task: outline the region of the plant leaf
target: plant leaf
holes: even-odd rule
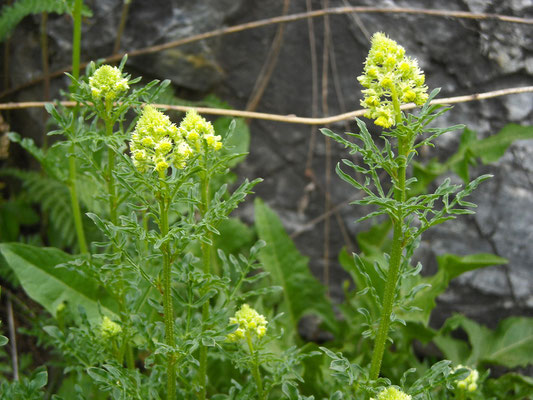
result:
[[[297,332],[298,322],[303,315],[309,313],[315,313],[320,316],[328,328],[334,332],[338,329],[331,304],[325,295],[325,288],[310,272],[308,264],[308,258],[301,255],[286,232],[278,216],[260,199],[256,197],[255,204],[255,222],[259,238],[266,242],[266,246],[260,250],[259,257],[264,269],[270,272],[274,283],[282,286],[284,301],[282,308],[286,311],[287,327],[291,335]]]
[[[501,257],[487,253],[480,253],[465,256],[461,256],[450,254],[444,254],[437,257],[439,267],[438,271],[435,275],[423,278],[418,276],[412,278],[410,284],[411,288],[422,283],[431,285],[431,286],[421,290],[414,299],[414,300],[407,305],[420,308],[422,311],[413,311],[406,313],[398,313],[404,320],[415,322],[420,322],[427,326],[430,315],[436,304],[436,298],[445,291],[452,279],[466,272],[489,266],[505,264],[509,261]]]
[[[473,321],[462,315],[456,315],[449,319],[441,330],[440,334],[444,339],[436,337],[435,343],[444,351],[449,343],[449,332],[461,327],[467,334],[472,348],[471,352],[467,359],[464,358],[459,362],[474,366],[485,363],[500,365],[510,368],[523,367],[533,363],[533,359],[530,354],[533,354],[533,318],[521,317],[510,317],[500,322],[497,328],[493,331],[486,327]]]
[[[63,302],[73,306],[72,310],[77,314],[78,306],[83,306],[90,321],[97,323],[101,318],[100,310],[111,318],[119,319],[115,312],[116,307],[110,295],[89,278],[65,268],[55,268],[57,265],[72,261],[73,257],[55,248],[42,248],[19,243],[0,243],[0,252],[16,275],[28,295],[40,304],[55,317],[58,306]]]
[[[472,143],[472,150],[475,155],[480,158],[484,164],[491,163],[497,161],[502,157],[509,146],[514,142],[518,140],[522,140],[533,139],[533,126],[523,126],[515,124],[508,124],[501,129],[497,134]]]

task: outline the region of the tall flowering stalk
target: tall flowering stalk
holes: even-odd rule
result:
[[[258,353],[254,347],[254,338],[260,339],[266,334],[267,328],[267,321],[265,317],[252,308],[247,304],[243,304],[240,309],[235,314],[235,316],[230,318],[229,323],[238,325],[236,330],[227,336],[227,340],[230,342],[239,342],[245,340],[247,344],[251,357],[250,367],[252,375],[256,383],[259,399],[262,400],[266,398],[266,394],[263,389],[263,385],[259,367]]]
[[[180,124],[178,131],[179,136],[187,142],[189,147],[198,155],[198,160],[200,167],[200,192],[201,190],[199,209],[201,216],[205,217],[210,207],[210,193],[209,193],[211,169],[210,160],[212,159],[211,154],[221,149],[222,147],[221,137],[215,134],[212,124],[199,115],[196,111],[190,110]],[[199,399],[206,399],[207,373],[207,346],[203,345],[200,348],[200,361],[198,375],[200,388]],[[208,241],[201,242],[203,274],[211,274],[212,233],[208,231],[207,236]],[[203,330],[209,317],[209,302],[205,302],[202,306],[202,316]]]
[[[155,196],[159,204],[159,214],[158,218],[160,234],[163,239],[168,235],[169,227],[168,215],[170,204],[169,188],[166,181],[167,171],[170,165],[167,161],[167,155],[172,153],[176,150],[171,137],[175,137],[178,128],[170,121],[169,117],[148,105],[143,110],[131,139],[130,148],[134,165],[142,172],[150,171],[150,173],[157,172],[157,185],[158,191]],[[163,285],[162,290],[164,311],[165,339],[166,345],[171,348],[175,346],[174,321],[174,313],[171,289],[171,256],[168,241],[164,241],[160,248],[163,259]],[[176,395],[176,364],[172,354],[167,360],[167,399],[174,399]]]
[[[354,203],[377,206],[377,210],[361,219],[387,214],[393,225],[392,248],[389,256],[383,296],[374,300],[382,305],[371,361],[369,375],[370,381],[378,379],[392,321],[398,319],[393,312],[395,307],[403,307],[398,288],[401,275],[410,268],[409,262],[421,234],[431,227],[453,218],[457,215],[474,213],[466,207],[476,206],[463,200],[484,180],[491,176],[485,175],[477,178],[460,191],[460,186],[451,184],[447,178],[433,194],[410,197],[409,188],[417,179],[407,179],[407,167],[421,145],[433,145],[432,141],[444,133],[462,128],[460,124],[447,128],[431,128],[427,126],[435,119],[450,108],[430,104],[430,100],[438,94],[438,88],[428,95],[424,76],[416,61],[405,55],[405,49],[382,33],[376,33],[372,38],[369,54],[365,62],[364,73],[358,79],[364,88],[364,99],[360,102],[367,110],[365,116],[374,120],[375,124],[385,129],[381,137],[384,143],[383,149],[378,147],[362,121],[357,119],[360,134],[349,134],[362,142],[362,145],[349,141],[327,129],[322,129],[322,133],[351,148],[351,154],[360,153],[367,168],[344,159],[344,164],[366,177],[362,184],[337,166],[337,173],[344,180],[365,193],[366,197]],[[411,103],[421,107],[418,115],[404,115],[401,110],[402,104]],[[383,187],[377,169],[383,169],[390,178],[390,188]],[[356,263],[360,269],[366,268],[356,255]],[[431,135],[420,138],[425,132]],[[437,207],[436,201],[442,203]]]
[[[425,79],[416,62],[405,56],[405,49],[382,33],[377,33],[373,36],[371,49],[365,63],[364,74],[357,79],[367,89],[363,91],[365,97],[361,104],[368,107],[366,116],[375,120],[375,124],[388,128],[402,122],[403,118],[400,108],[401,104],[413,101],[418,105],[424,104],[428,97],[427,88],[424,84]],[[390,321],[399,274],[403,251],[406,245],[404,229],[404,222],[405,214],[401,212],[393,218],[394,231],[388,273],[382,306],[381,317],[373,351],[370,372],[371,379],[378,378],[389,330]],[[401,203],[406,202],[406,167],[407,159],[413,151],[414,135],[399,134],[398,139],[398,155],[397,159],[395,200]]]
[[[170,348],[175,347],[176,343],[174,324],[174,311],[172,299],[172,251],[167,237],[169,233],[169,212],[171,205],[173,188],[170,187],[168,173],[169,169],[182,170],[190,163],[198,161],[200,165],[200,181],[201,199],[199,207],[203,217],[209,206],[208,194],[209,180],[209,175],[207,166],[208,152],[220,150],[222,146],[221,137],[215,135],[212,125],[194,111],[189,111],[178,127],[170,121],[169,117],[148,104],[143,110],[131,138],[130,145],[131,155],[133,163],[138,170],[151,176],[156,175],[157,180],[155,197],[159,204],[159,210],[158,221],[162,242],[160,249],[163,259],[163,283],[162,287],[166,345]],[[176,357],[172,355],[167,358],[167,399],[175,399],[176,393]],[[201,349],[199,377],[203,377],[200,383],[205,398],[205,377],[207,357],[207,351],[204,345]],[[210,272],[209,264],[210,252],[207,244],[202,243],[202,248],[205,274]],[[203,305],[203,321],[207,320],[209,313],[209,306],[208,302]]]

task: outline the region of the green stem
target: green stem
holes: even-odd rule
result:
[[[394,231],[387,279],[383,299],[381,317],[375,342],[372,357],[370,371],[370,379],[374,380],[378,379],[382,361],[387,342],[390,325],[390,319],[393,308],[395,295],[398,282],[403,250],[405,246],[403,233],[404,216],[402,210],[393,219]],[[405,202],[406,159],[407,155],[409,151],[406,139],[400,137],[398,140],[398,155],[397,159],[400,165],[397,170],[397,178],[395,195],[395,199],[401,203]],[[401,113],[398,99],[394,90],[392,92],[393,103],[395,110],[395,116],[397,124],[401,122]]]
[[[40,41],[41,47],[41,55],[43,75],[44,76],[43,85],[43,95],[44,101],[50,101],[50,86],[49,65],[48,42],[47,29],[48,13],[43,11],[41,19]],[[48,147],[48,136],[45,131],[43,138],[43,150],[46,150]],[[48,117],[48,113],[43,108],[43,120],[45,124]]]
[[[379,376],[382,360],[386,345],[390,324],[390,317],[392,312],[396,287],[398,279],[403,249],[402,242],[402,221],[394,221],[394,230],[393,241],[388,273],[384,295],[380,322],[372,356],[370,375],[370,380],[376,380]]]
[[[79,248],[81,253],[88,253],[88,248],[86,242],[83,226],[82,218],[79,204],[77,195],[76,182],[76,160],[74,155],[75,147],[74,142],[72,142],[70,150],[72,155],[69,155],[69,189],[70,193],[71,203],[75,227],[77,235]]]
[[[206,397],[207,375],[207,346],[202,345],[200,348],[199,382],[201,389],[199,393],[199,399],[204,400]],[[204,217],[209,207],[209,178],[205,166],[201,181],[201,201],[200,212]],[[211,269],[210,263],[211,259],[211,245],[202,241],[201,247],[202,251],[203,272],[210,275]],[[205,330],[205,324],[209,317],[209,301],[206,301],[202,307],[202,329]],[[211,241],[212,240],[211,233],[207,232],[207,239]]]
[[[165,338],[166,344],[170,347],[175,347],[174,326],[174,313],[172,301],[171,284],[171,270],[170,253],[167,241],[160,247],[163,254],[163,298],[164,308]],[[169,227],[168,218],[168,191],[166,186],[164,172],[159,174],[163,187],[160,193],[159,206],[160,204],[160,226],[161,236],[164,237],[168,234]],[[175,400],[176,394],[176,365],[173,354],[168,357],[167,372],[167,400]]]
[[[76,173],[75,146],[73,141],[71,144],[69,159],[69,187],[71,200],[71,204],[80,252],[83,253],[88,253],[88,250],[84,233],[83,224],[78,200],[76,184]],[[76,0],[74,7],[73,51],[72,52],[72,74],[75,79],[79,78],[80,53],[81,41],[81,16],[82,0]]]
[[[256,383],[259,397],[260,400],[264,400],[264,395],[262,381],[259,369],[257,353],[255,351],[253,346],[253,342],[251,336],[249,332],[247,332],[246,335],[247,342],[251,356],[253,357],[253,364],[251,370],[253,376]]]
[[[118,204],[115,181],[113,173],[115,166],[115,154],[110,145],[108,148],[107,182],[108,190],[109,212],[111,223],[116,226],[118,223],[118,216],[117,212]],[[128,336],[125,330],[123,336],[124,343],[123,348],[121,351],[121,361],[125,352],[126,357],[126,364],[129,369],[134,369],[135,365],[132,348],[128,342]],[[106,137],[110,139],[113,134],[113,130],[114,122],[110,116],[112,104],[106,106],[107,112],[107,116],[105,119],[105,129]],[[122,320],[123,324],[128,323],[125,321],[126,315],[125,308],[124,283],[122,279],[119,284],[119,302],[122,314]],[[118,249],[113,245],[113,250],[115,253]]]
[[[82,20],[81,15],[83,0],[75,0],[73,15],[74,20],[73,39],[72,62],[72,75],[75,79],[79,79],[80,65],[81,43],[81,22]]]
[[[113,173],[115,166],[115,155],[113,149],[110,147],[108,147],[108,156],[107,175],[107,179],[109,202],[109,206],[110,220],[113,225],[117,225],[118,220],[117,217],[117,198],[115,186],[115,182]],[[112,135],[113,131],[113,121],[106,119],[105,123],[106,127],[106,135],[109,139]]]

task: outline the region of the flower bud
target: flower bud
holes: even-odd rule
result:
[[[91,89],[91,94],[94,100],[104,99],[106,101],[113,101],[121,94],[129,89],[128,80],[122,77],[122,73],[118,68],[107,65],[101,65],[92,75],[89,79],[89,85]]]
[[[465,368],[469,370],[470,374],[464,379],[456,382],[457,388],[464,391],[473,392],[477,389],[477,381],[479,377],[479,372],[475,369],[460,365],[459,365],[453,370],[454,372],[460,369]]]
[[[100,325],[100,333],[102,337],[102,338],[107,339],[114,337],[118,335],[122,332],[122,329],[120,325],[114,322],[109,318],[105,315]]]
[[[260,338],[265,335],[267,328],[266,329],[267,322],[266,318],[258,313],[247,304],[243,304],[240,310],[235,313],[235,317],[230,318],[229,323],[232,324],[238,324],[237,330],[227,336],[227,340],[231,342],[236,342],[245,338],[247,334]]]

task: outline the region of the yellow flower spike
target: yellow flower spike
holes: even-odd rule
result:
[[[258,338],[262,337],[266,334],[267,328],[266,329],[267,322],[266,318],[253,309],[247,304],[243,304],[240,309],[235,313],[235,317],[231,317],[229,320],[229,324],[238,324],[238,329],[226,337],[229,342],[236,342],[245,338],[247,334],[254,335]]]
[[[97,100],[102,98],[106,101],[113,101],[121,94],[129,89],[128,79],[122,77],[122,73],[118,68],[107,65],[103,65],[97,69],[89,79],[89,85],[91,89],[91,93],[94,100]]]
[[[367,109],[365,116],[375,120],[374,124],[387,128],[396,124],[399,117],[399,105],[412,102],[419,106],[424,104],[428,99],[427,88],[424,84],[425,78],[416,61],[405,56],[405,49],[389,38],[384,33],[378,32],[373,35],[371,42],[371,48],[365,63],[364,73],[357,78],[361,85],[366,88],[363,92],[364,98],[360,104]]]
[[[122,332],[122,329],[120,325],[114,322],[109,318],[105,315],[100,325],[100,332],[101,336],[105,339],[108,339],[114,337],[118,335]]]
[[[221,138],[220,136],[216,135],[212,124],[202,117],[194,110],[189,110],[180,124],[178,131],[181,136],[186,140],[189,145],[197,151],[200,151],[203,147],[203,140],[209,148],[216,151],[222,147]]]
[[[192,149],[178,133],[178,127],[170,121],[169,117],[148,104],[143,110],[131,138],[130,147],[132,154],[133,163],[139,171],[143,172],[149,169],[162,173],[172,166],[179,169],[185,168],[187,164],[188,159],[192,157],[193,153]]]
[[[377,400],[410,400],[413,398],[409,395],[408,395],[395,387],[391,386],[390,386],[379,393]],[[371,398],[371,400],[376,400],[372,398]]]

